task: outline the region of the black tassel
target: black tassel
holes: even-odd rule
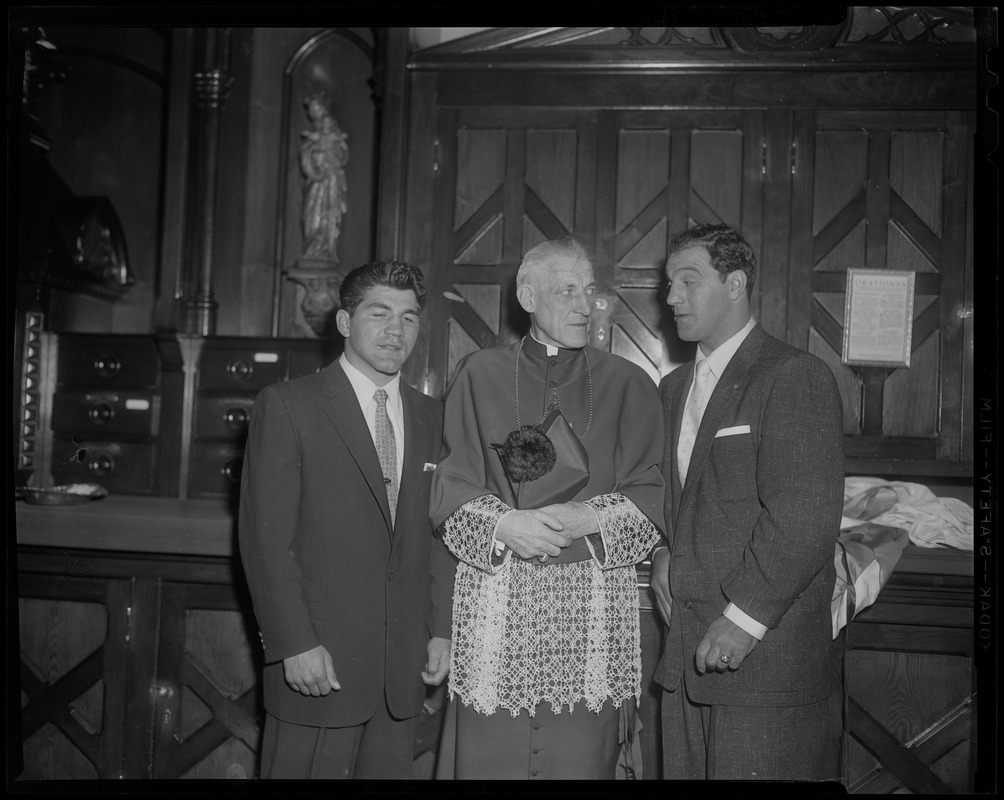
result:
[[[525,425],[509,433],[503,445],[492,444],[499,452],[503,466],[510,480],[514,482],[525,482],[535,480],[548,474],[556,463],[557,454],[553,444],[546,434],[542,432],[538,426]]]

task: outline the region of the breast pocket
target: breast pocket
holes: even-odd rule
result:
[[[756,484],[756,452],[752,432],[740,432],[716,437],[712,444],[709,466],[710,476],[721,499],[730,501],[755,499],[757,495]]]

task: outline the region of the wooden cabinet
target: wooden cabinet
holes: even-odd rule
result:
[[[231,559],[214,557],[171,557],[72,550],[50,551],[25,549],[19,553],[21,592],[21,688],[28,701],[21,711],[26,779],[235,778],[254,777],[259,733],[256,662],[244,627],[247,603]],[[60,569],[69,564],[79,571],[71,581],[60,581]]]
[[[159,460],[162,389],[160,355],[154,337],[135,335],[114,336],[78,334],[59,336],[56,351],[49,354],[56,359],[55,383],[51,395],[51,444],[50,471],[53,483],[98,482],[111,492],[131,494],[156,494],[158,487],[157,471]]]
[[[84,507],[36,507],[17,504],[17,565],[23,780],[150,778],[242,778],[256,775],[262,709],[258,686],[261,664],[256,625],[239,565],[234,559],[234,519],[225,501],[113,496]],[[860,613],[840,634],[838,693],[834,706],[841,714],[844,748],[843,775],[849,790],[868,792],[892,791],[904,786],[913,791],[970,790],[974,711],[973,654],[973,561],[968,554],[909,547],[877,602]],[[639,569],[643,667],[641,754],[644,779],[661,775],[660,692],[651,682],[663,632],[649,588],[647,564]],[[429,753],[436,749],[442,714],[422,716],[416,739],[416,778],[431,777]],[[442,692],[429,695],[432,705],[442,703]]]
[[[248,425],[254,400],[259,392],[268,385],[313,373],[327,365],[331,359],[327,342],[315,339],[275,339],[244,337],[215,337],[198,341],[192,352],[193,370],[191,434],[188,464],[187,497],[227,497],[236,503]]]
[[[974,661],[974,579],[972,554],[909,546],[875,603],[859,613],[841,634],[844,714],[844,780],[850,792],[873,794],[907,790],[916,793],[972,793],[975,758],[976,676]]]
[[[255,397],[264,386],[317,372],[334,359],[333,342],[317,339],[282,339],[247,337],[204,337],[169,334],[151,335],[40,334],[40,358],[31,364],[38,379],[31,384],[32,395],[22,409],[31,446],[33,482],[42,485],[97,481],[113,494],[179,497],[224,497],[236,502],[248,422]]]
[[[229,553],[233,521],[224,504],[189,503],[163,498],[112,496],[91,505],[60,508],[18,506],[18,539],[37,542],[17,551],[21,697],[24,780],[177,777],[252,777],[258,736],[256,664],[245,628],[249,601]]]
[[[112,496],[84,506],[48,507],[17,505],[16,600],[18,613],[11,618],[19,648],[20,719],[23,771],[8,776],[23,781],[108,779],[239,779],[256,777],[263,712],[260,685],[262,654],[250,599],[235,552],[234,516],[222,499],[189,500]],[[435,749],[443,714],[422,714],[415,736],[415,778],[431,777],[429,751]]]

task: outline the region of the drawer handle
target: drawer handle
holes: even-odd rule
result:
[[[100,477],[106,476],[113,472],[115,465],[113,459],[107,455],[101,454],[88,463],[88,469],[94,475]]]
[[[241,474],[242,464],[242,459],[238,458],[236,459],[232,459],[225,463],[221,469],[223,476],[233,483],[239,482]]]
[[[236,407],[227,409],[224,414],[224,420],[227,426],[232,429],[238,431],[242,430],[246,427],[248,420],[248,413],[244,408]]]
[[[116,355],[109,353],[104,353],[95,358],[93,365],[94,372],[101,378],[106,379],[110,379],[118,375],[121,370],[121,363]]]
[[[99,403],[94,405],[89,409],[88,414],[91,420],[97,425],[102,425],[110,423],[115,418],[115,411],[111,406],[106,403]]]
[[[243,381],[250,377],[253,371],[253,366],[248,360],[242,357],[232,359],[227,365],[226,368],[227,373],[236,380]]]

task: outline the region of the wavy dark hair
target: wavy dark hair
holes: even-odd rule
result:
[[[402,290],[410,290],[415,293],[420,309],[424,309],[426,302],[426,292],[423,273],[419,268],[405,262],[389,261],[381,261],[368,263],[354,269],[345,276],[339,289],[340,306],[351,315],[362,301],[366,293],[372,288],[378,286]]]
[[[678,252],[691,247],[702,246],[707,250],[712,265],[720,275],[723,283],[731,272],[739,270],[745,273],[747,279],[746,286],[747,296],[751,295],[757,274],[757,261],[752,248],[744,236],[737,230],[726,224],[701,224],[678,233],[671,238],[667,250],[667,259]]]

